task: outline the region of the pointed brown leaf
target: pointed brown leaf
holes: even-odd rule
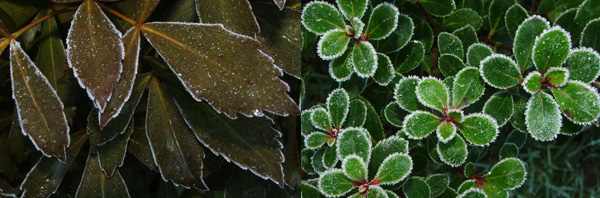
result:
[[[123,42],[125,45],[125,57],[122,64],[123,66],[123,70],[118,81],[114,85],[112,92],[111,99],[109,100],[103,113],[99,114],[100,128],[104,128],[108,122],[119,114],[123,107],[130,97],[133,89],[138,66],[140,45],[140,34],[139,29],[133,27],[127,31],[123,38]]]
[[[150,15],[154,10],[158,4],[160,0],[137,0],[136,5],[135,13],[133,19],[135,19],[136,20],[138,24],[142,24]]]
[[[67,39],[67,59],[70,67],[73,68],[75,75],[81,87],[86,89],[89,97],[94,101],[94,105],[102,112],[105,108],[108,101],[111,97],[114,82],[118,80],[122,71],[122,61],[124,54],[124,47],[121,38],[121,34],[103,12],[95,1],[87,0],[80,5],[73,18]]]
[[[66,147],[69,146],[70,140],[68,135],[69,127],[63,109],[63,104],[46,78],[35,65],[21,47],[19,43],[11,40],[10,54],[12,89],[23,134],[30,137],[37,149],[48,156],[53,155],[65,163],[66,157]]]
[[[286,93],[290,88],[278,77],[283,74],[273,63],[272,59],[259,50],[260,43],[252,38],[231,32],[219,24],[180,23],[174,22],[155,22],[142,25],[142,33],[165,60],[195,99],[199,101],[206,99],[218,111],[223,112],[229,116],[235,118],[237,112],[247,115],[263,115],[262,111],[266,110],[280,115],[299,114],[299,110],[296,104]]]
[[[207,190],[208,188],[204,182],[202,169],[203,165],[202,159],[204,156],[203,148],[194,136],[193,132],[186,124],[173,100],[164,87],[160,85],[157,79],[154,77],[150,83],[146,120],[146,131],[152,152],[154,161],[160,171],[162,177],[165,181],[170,180],[177,184],[189,187],[194,187],[200,189]]]
[[[95,147],[98,154],[98,159],[100,163],[100,167],[104,173],[108,178],[112,177],[117,167],[122,167],[125,157],[129,140],[133,132],[133,119],[129,125],[127,129],[126,133],[118,135],[110,141],[102,145]]]
[[[158,171],[156,165],[153,160],[153,156],[148,140],[147,136],[144,129],[134,128],[134,132],[130,140],[129,139],[129,144],[127,148],[127,151],[144,164],[149,168],[154,171]]]
[[[278,6],[280,10],[283,10],[284,6],[285,8],[286,0],[273,0],[274,3]]]
[[[130,197],[127,187],[125,183],[118,170],[115,173],[112,178],[107,178],[105,174],[102,171],[99,162],[98,155],[90,149],[85,167],[81,181],[76,192],[75,197],[113,197],[115,198]]]
[[[252,37],[256,34],[260,32],[260,28],[252,11],[252,8],[248,0],[196,0],[196,11],[200,19],[200,23],[207,23],[211,24],[218,23],[223,24],[224,27],[234,32]]]

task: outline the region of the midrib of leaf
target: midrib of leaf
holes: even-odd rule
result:
[[[50,61],[51,67],[52,65],[52,70],[53,74],[51,75],[52,81],[49,83],[52,83],[52,85],[57,91],[58,93],[58,87],[57,83],[58,83],[56,78],[57,74],[55,62],[54,63],[55,57],[54,50],[51,50],[55,48],[53,46],[54,44],[55,43],[50,40],[48,43],[49,43],[49,48],[51,49],[49,53],[50,56],[52,61]],[[51,25],[48,25],[48,30],[52,35],[53,30]],[[51,23],[51,19],[47,22]],[[52,39],[51,38],[47,38],[50,39]],[[51,37],[51,35],[49,36]]]
[[[587,106],[579,104],[578,102],[565,92],[559,88],[555,88],[557,91],[561,93],[569,99],[574,103],[581,107],[581,108],[585,110],[585,114],[586,113],[589,115],[593,115],[589,110]]]
[[[455,106],[460,107],[462,103],[464,98],[465,98],[467,91],[463,92],[465,93],[460,97],[459,103]],[[473,81],[472,79],[467,85],[467,90],[470,90],[471,85]]]
[[[140,17],[137,22],[138,25],[143,23],[146,17],[145,15],[149,5],[149,0],[145,0],[143,6],[142,12]]]
[[[104,174],[101,170],[99,173],[100,174],[101,184],[101,192],[102,198],[103,198],[107,197],[105,195],[105,179]],[[91,163],[99,163],[97,162],[96,161],[96,160],[93,160],[94,162]]]
[[[501,71],[502,70],[499,70],[496,68],[495,67],[495,71],[505,76],[510,78],[515,79],[518,81],[520,79],[512,76],[510,76],[510,75],[506,73]]]
[[[225,25],[223,26],[228,25],[230,24],[229,21],[230,18],[227,12],[226,11],[225,6],[223,0],[219,0],[220,5],[221,5],[223,16],[225,19],[225,21],[220,21]],[[243,0],[239,0],[237,1],[241,1]]]
[[[371,34],[381,26],[383,22],[384,22],[388,19],[381,21],[379,22],[381,23],[377,23],[379,24],[372,29],[371,30],[368,35],[370,35]]]

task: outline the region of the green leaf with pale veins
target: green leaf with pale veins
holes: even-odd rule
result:
[[[126,133],[118,135],[110,141],[102,145],[94,147],[99,155],[97,157],[100,164],[100,167],[106,176],[112,178],[117,168],[122,166],[125,158],[125,156],[130,138],[134,131],[133,121],[131,121],[127,129]]]
[[[536,38],[546,29],[550,28],[550,25],[548,21],[540,16],[536,15],[532,15],[523,21],[519,26],[515,34],[514,41],[513,53],[521,71],[524,71],[534,65],[533,60],[532,53]]]
[[[417,97],[416,90],[419,83],[419,78],[415,76],[410,76],[400,80],[396,85],[394,93],[395,93],[394,97],[399,106],[403,109],[410,112],[416,111],[421,109],[422,105],[419,101]]]
[[[365,163],[369,163],[369,161],[371,154],[371,147],[372,143],[367,134],[367,130],[360,128],[348,128],[341,131],[338,137],[337,148],[337,152],[340,159],[343,159],[351,155],[355,155],[361,158]]]
[[[593,20],[588,23],[583,30],[581,35],[580,46],[590,47],[596,51],[600,51],[600,22],[600,18]]]
[[[480,67],[480,71],[481,75],[486,82],[493,87],[500,89],[506,89],[514,86],[520,83],[520,81],[522,78],[520,71],[515,62],[510,57],[500,54],[494,54],[481,61]]]
[[[592,0],[586,0],[582,4],[577,7],[579,7],[577,13],[575,17],[575,21],[580,25],[584,26],[585,25],[590,21],[600,17],[600,2]]]
[[[483,21],[481,17],[476,12],[471,9],[467,8],[461,8],[463,9],[458,9],[453,12],[448,16],[446,17],[444,21],[443,26],[450,31],[454,31],[459,29],[467,25],[473,26],[472,27],[476,30],[478,30],[482,25]]]
[[[377,51],[385,54],[389,54],[400,50],[405,48],[405,47],[409,42],[413,35],[415,26],[413,20],[409,16],[402,14],[398,14],[398,24],[396,30],[387,38],[382,40],[376,41],[376,47]]]
[[[483,113],[489,115],[496,120],[497,124],[501,127],[510,119],[513,113],[514,109],[514,103],[513,99],[512,94],[502,91],[495,94],[487,100],[483,108]]]
[[[461,40],[456,36],[452,34],[444,32],[443,32],[438,35],[438,46],[440,54],[444,54],[447,53],[455,55],[460,58],[464,57],[463,45]]]
[[[496,32],[504,28],[505,26],[505,14],[509,8],[515,4],[516,4],[516,0],[492,0],[490,4],[489,11],[489,17],[490,31],[490,35],[492,35]]]
[[[324,173],[323,173],[319,179],[318,186],[321,192],[327,196],[341,196],[351,191],[354,187],[351,180],[344,174],[343,170],[339,169],[333,169]]]
[[[425,179],[418,177],[412,176],[414,177],[411,177],[404,183],[402,187],[403,191],[405,197],[410,198],[430,198],[431,196],[431,192],[430,187],[425,180]]]
[[[351,75],[354,73],[354,69],[352,55],[353,48],[349,48],[351,49],[346,50],[345,53],[329,62],[329,71],[331,78],[332,78],[338,82],[342,82],[350,79]]]
[[[271,58],[265,55],[258,48],[261,44],[253,38],[231,33],[218,24],[179,23],[167,22],[158,22],[141,25],[142,32],[147,39],[159,53],[182,82],[187,91],[198,101],[207,100],[217,111],[222,112],[235,119],[237,112],[247,115],[262,115],[262,111],[266,110],[280,115],[295,114],[300,114],[297,104],[285,93],[290,89],[287,85],[277,77],[283,74],[273,63]],[[202,39],[198,39],[189,35],[202,35]],[[211,50],[214,46],[220,46],[220,50]]]
[[[468,67],[461,70],[456,76],[456,78],[453,83],[452,96],[452,107],[457,109],[461,109],[477,101],[483,95],[484,91],[484,82],[481,78],[479,74],[479,70],[474,67]]]
[[[434,174],[429,176],[426,180],[431,189],[431,193],[432,197],[437,197],[441,195],[448,187],[450,181],[449,180],[448,176],[444,174]]]
[[[421,139],[427,136],[432,132],[437,129],[440,121],[440,118],[430,113],[422,111],[416,111],[404,118],[403,127],[407,136],[412,139]]]
[[[86,142],[87,136],[83,130],[70,135],[73,142],[66,152],[66,159],[64,163],[55,158],[49,158],[44,156],[40,157],[38,161],[29,172],[20,186],[20,189],[24,191],[20,196],[27,197],[48,197],[56,191],[60,185],[72,162]]]
[[[451,122],[443,122],[439,124],[436,130],[438,140],[445,143],[447,142],[455,136],[456,132],[456,126]]]
[[[76,192],[75,197],[91,197],[95,196],[102,195],[102,197],[128,197],[130,196],[126,185],[123,179],[118,170],[110,178],[106,176],[103,172],[98,159],[98,155],[91,150],[88,155],[87,160],[81,181],[78,187]]]
[[[464,136],[466,140],[473,144],[480,146],[488,145],[489,143],[493,142],[499,133],[498,128],[499,127],[495,119],[487,114],[479,113],[475,113],[465,116],[463,122],[458,127]]]
[[[544,73],[553,67],[557,67],[562,65],[569,55],[569,51],[571,47],[571,42],[569,33],[563,29],[558,26],[556,26],[546,30],[538,37],[536,39],[533,49],[533,60],[537,70]]]
[[[326,131],[332,129],[330,117],[328,112],[323,108],[317,108],[313,110],[310,118],[313,125],[314,126],[319,129]]]
[[[378,66],[377,64],[378,62],[377,53],[371,43],[367,42],[361,42],[357,44],[353,47],[352,57],[353,62],[355,71],[359,77],[364,78],[368,77],[373,76]]]
[[[361,100],[355,99],[351,101],[350,100],[349,110],[346,123],[345,125],[349,127],[362,127],[364,124],[367,118],[367,106]]]
[[[301,21],[304,26],[310,31],[318,35],[321,35],[333,29],[337,29],[344,30],[346,25],[342,17],[334,6],[325,2],[318,1],[314,2],[311,2],[305,5],[302,12]]]
[[[493,54],[493,50],[488,46],[484,44],[480,43],[476,43],[468,47],[466,57],[467,61],[466,61],[468,66],[480,67],[480,62],[486,58],[487,57]]]
[[[545,76],[546,80],[546,81],[555,86],[560,87],[564,86],[569,80],[570,76],[569,70],[567,68],[561,67],[553,67],[548,70]]]
[[[437,145],[436,150],[441,160],[448,165],[455,167],[461,166],[465,161],[467,157],[467,152],[468,154],[466,142],[459,136],[455,136],[454,138],[450,140],[446,143],[440,141]]]
[[[378,83],[378,84],[382,86],[386,86],[392,81],[395,76],[395,73],[393,65],[390,59],[387,55],[378,52],[377,57],[378,55],[377,61],[378,59],[378,66],[373,77],[374,81]]]
[[[378,39],[383,39],[389,36],[396,28],[398,24],[398,19],[399,13],[398,9],[394,5],[387,3],[382,3],[373,8],[373,9],[366,28],[365,33],[369,39],[380,40]]]
[[[569,79],[573,80],[577,80],[581,81],[585,83],[590,83],[596,79],[600,73],[600,56],[597,52],[592,49],[588,48],[577,48],[572,50],[565,64],[569,71],[570,75]]]
[[[528,131],[535,140],[542,141],[549,141],[554,140],[560,130],[562,117],[561,117],[558,105],[554,99],[548,94],[541,91],[537,93],[532,95],[527,104],[525,112],[525,121]]]
[[[336,2],[339,8],[342,13],[346,18],[346,19],[350,20],[356,17],[360,19],[364,15],[367,8],[368,2],[367,0],[336,0]]]
[[[111,97],[114,83],[119,79],[123,68],[121,61],[125,55],[123,43],[121,39],[122,35],[103,12],[95,1],[84,1],[79,7],[74,16],[69,33],[66,39],[67,43],[67,59],[69,64],[78,80],[80,86],[86,89],[88,95],[98,109],[102,112],[105,108],[108,101]]]
[[[600,97],[596,89],[586,84],[576,81],[570,81],[564,87],[556,88],[558,87],[551,88],[554,97],[564,115],[572,121],[579,124],[587,124],[595,121],[600,115]]]
[[[412,159],[408,154],[404,153],[393,153],[385,158],[382,162],[375,177],[375,179],[379,180],[383,185],[392,185],[397,183],[403,180],[411,173],[413,164]]]
[[[475,29],[470,25],[467,25],[463,27],[456,30],[451,34],[453,34],[459,38],[463,44],[463,50],[468,53],[468,48],[472,45],[478,42],[477,33]]]
[[[514,39],[515,37],[516,32],[519,27],[520,24],[529,16],[527,12],[522,6],[517,3],[508,8],[508,9],[505,14],[505,23],[507,31],[510,37]]]
[[[533,71],[529,73],[522,83],[523,89],[529,93],[533,94],[534,93],[541,89],[542,85],[542,81],[543,77],[540,73],[536,71]]]
[[[146,131],[152,152],[154,161],[160,171],[163,180],[170,180],[179,185],[201,189],[208,189],[203,180],[203,164],[202,159],[204,156],[203,148],[194,135],[193,131],[189,128],[184,119],[177,109],[174,101],[163,85],[159,84],[158,79],[154,78],[150,83],[146,119]]]
[[[359,181],[366,180],[367,178],[367,166],[363,160],[359,156],[353,155],[351,155],[343,159],[342,166],[343,171],[344,169],[344,174],[349,178],[354,181]]]
[[[432,77],[426,77],[421,80],[416,88],[416,94],[419,102],[426,106],[437,110],[441,112],[448,107],[449,103],[449,95],[448,88],[439,79]]]
[[[202,23],[212,23],[210,24],[218,23],[223,24],[224,27],[234,32],[248,36],[253,37],[260,32],[260,29],[257,21],[252,11],[252,8],[248,0],[229,1],[213,0],[195,0],[196,12],[199,18]]]
[[[403,48],[399,51],[389,55],[393,61],[393,62],[397,63],[402,62],[395,67],[396,72],[402,73],[406,73],[414,69],[419,66],[419,65],[423,59],[425,54],[425,50],[424,45],[421,41],[411,41]]]
[[[456,6],[453,0],[420,0],[419,2],[423,7],[426,11],[435,16],[439,17],[443,17],[448,15],[452,13],[452,11],[456,9]]]
[[[350,38],[351,37],[347,36],[345,30],[334,29],[329,31],[323,35],[318,43],[318,47],[317,51],[319,56],[320,57],[325,60],[331,60],[339,57],[343,55],[347,48]]]
[[[314,149],[319,148],[323,145],[328,141],[328,135],[324,133],[320,132],[314,132],[305,137],[305,146],[308,148]]]
[[[573,43],[579,43],[581,35],[581,33],[583,30],[585,26],[580,25],[576,23],[575,19],[574,19],[577,12],[577,8],[572,8],[565,11],[557,17],[554,21],[554,25],[559,26],[563,28],[571,34],[572,38],[571,38]]]
[[[461,58],[453,54],[451,54],[445,53],[447,54],[442,54],[438,59],[438,67],[441,73],[446,77],[454,76],[460,71],[464,68],[466,67]]]
[[[339,88],[332,91],[327,99],[327,106],[333,127],[339,129],[345,121],[349,111],[349,96],[347,92],[343,88]]]
[[[487,175],[486,177],[487,185],[492,185],[497,187],[503,190],[512,190],[517,188],[521,186],[525,180],[526,170],[525,166],[523,162],[517,158],[506,158],[495,164]]]
[[[40,71],[21,47],[19,43],[15,40],[11,40],[10,49],[10,72],[13,98],[15,101],[18,118],[22,133],[30,138],[35,147],[47,156],[54,156],[64,163],[66,159],[67,148],[70,144],[69,129],[64,111],[64,106],[57,94],[46,77]]]

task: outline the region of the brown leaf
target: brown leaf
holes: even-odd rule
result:
[[[98,156],[92,149],[90,149],[85,167],[81,181],[76,192],[75,197],[97,197],[101,195],[101,197],[130,197],[127,187],[123,179],[118,170],[116,170],[115,174],[111,178],[107,178],[107,176],[102,172],[101,167],[99,163]]]
[[[223,24],[224,27],[234,32],[252,37],[256,34],[260,32],[260,28],[252,11],[252,8],[248,0],[196,0],[196,11],[200,19],[200,23],[218,23]]]
[[[134,19],[136,20],[138,24],[142,24],[154,10],[157,5],[158,5],[159,1],[160,0],[137,0],[136,5],[135,14],[133,18]]]

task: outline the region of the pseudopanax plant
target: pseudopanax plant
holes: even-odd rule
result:
[[[1,94],[0,102],[0,196],[48,197],[54,194],[63,197],[119,197],[140,196],[181,197],[226,195],[230,197],[247,196],[249,188],[255,196],[293,196],[299,193],[300,179],[300,154],[295,119],[300,113],[297,103],[292,97],[298,90],[300,72],[298,55],[301,43],[300,1],[273,0],[249,1],[180,0],[176,1],[142,0],[105,1],[83,0],[58,0],[48,1],[0,1],[0,52],[10,46],[0,61]],[[126,158],[127,152],[136,158]]]
[[[302,197],[509,197],[511,193],[531,197],[533,187],[521,188],[526,179],[539,179],[526,174],[531,165],[523,162],[519,151],[530,144],[553,141],[560,135],[573,136],[583,131],[596,129],[600,112],[600,96],[596,88],[600,85],[596,80],[600,72],[600,34],[600,5],[590,0],[578,2],[554,1],[476,0],[470,1],[434,0],[404,1],[366,0],[311,1],[304,5],[302,16],[303,31],[302,68],[303,89],[300,100],[302,111],[301,131],[304,139],[302,153]]]

